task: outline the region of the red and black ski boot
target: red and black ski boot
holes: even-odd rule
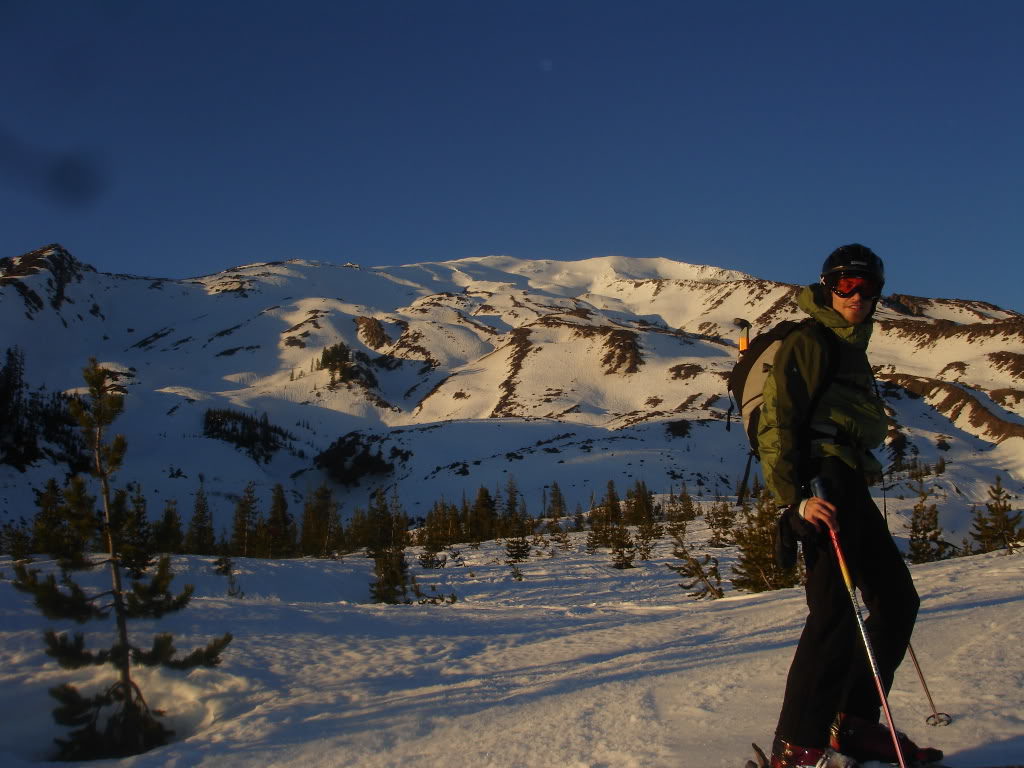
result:
[[[832,727],[830,743],[832,748],[849,755],[859,761],[875,761],[897,763],[898,759],[890,731],[887,725],[879,722],[873,722],[857,716],[840,713]],[[908,764],[917,766],[940,762],[943,757],[943,751],[930,747],[919,747],[903,732],[897,731],[901,751]]]
[[[856,761],[849,757],[831,748],[814,748],[802,747],[791,744],[780,738],[776,738],[773,744],[772,756],[766,768],[858,768]]]

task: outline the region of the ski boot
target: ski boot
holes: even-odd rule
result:
[[[793,745],[777,737],[773,744],[772,757],[764,768],[858,768],[857,762],[851,758],[831,748],[807,748]]]
[[[892,763],[898,762],[895,748],[888,726],[882,723],[870,721],[855,715],[839,713],[831,729],[830,746],[854,757],[859,761],[876,761]],[[925,765],[943,760],[943,751],[930,747],[919,747],[902,732],[897,731],[901,751],[908,765]]]

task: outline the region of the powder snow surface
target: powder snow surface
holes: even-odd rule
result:
[[[225,578],[214,575],[211,557],[175,557],[176,584],[195,583],[197,596],[184,612],[135,627],[135,643],[147,646],[154,630],[175,632],[177,648],[187,650],[229,630],[236,636],[218,668],[185,673],[140,671],[137,676],[152,706],[166,710],[177,740],[145,755],[96,765],[153,766],[434,766],[602,768],[737,768],[751,755],[750,742],[770,743],[785,677],[806,609],[800,588],[755,595],[727,591],[725,599],[701,603],[688,598],[664,563],[672,561],[668,541],[661,542],[653,560],[627,572],[612,569],[606,553],[587,554],[579,537],[570,552],[537,555],[522,565],[523,581],[513,580],[500,545],[460,548],[466,565],[430,571],[412,566],[421,586],[459,595],[456,605],[383,606],[366,603],[372,562],[356,554],[341,560],[235,561],[244,600],[225,597]],[[899,670],[891,698],[897,725],[917,740],[946,750],[949,765],[961,768],[1020,763],[1024,757],[1024,556],[990,554],[911,568],[924,603],[913,642],[937,705],[954,718],[946,729],[925,726],[929,709],[910,662]],[[3,583],[0,587],[0,764],[12,768],[45,762],[52,739],[65,731],[52,723],[47,689],[69,679],[85,689],[111,676],[105,669],[67,672],[43,654],[41,632],[48,627],[85,632],[90,647],[110,645],[111,631],[96,624],[62,627],[41,617],[27,598]],[[716,550],[727,574],[734,551]],[[100,571],[87,579],[99,588],[106,580]],[[0,570],[10,578],[10,561],[0,561]]]

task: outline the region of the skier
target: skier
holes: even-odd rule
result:
[[[881,466],[870,452],[884,441],[888,421],[865,353],[873,326],[872,317],[884,283],[884,266],[878,256],[862,244],[851,244],[836,249],[824,262],[819,283],[801,289],[797,305],[817,321],[790,334],[779,349],[765,387],[758,437],[765,482],[779,505],[787,511],[779,525],[790,524],[803,544],[807,573],[806,595],[809,612],[788,676],[770,762],[771,768],[844,768],[866,760],[896,761],[895,747],[887,726],[880,722],[880,698],[860,638],[847,591],[830,546],[829,529],[836,530],[856,583],[871,614],[866,623],[887,692],[906,651],[920,602],[908,570],[868,489],[881,478]],[[901,733],[901,752],[913,763],[941,760],[940,750],[920,748]],[[833,502],[811,495],[807,485],[815,475],[824,479]],[[823,335],[836,334],[838,344]]]

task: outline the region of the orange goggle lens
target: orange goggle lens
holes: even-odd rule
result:
[[[869,277],[853,276],[843,276],[834,281],[831,287],[831,291],[842,298],[849,298],[858,293],[864,298],[870,299],[877,298],[881,293],[881,285],[875,280]]]

